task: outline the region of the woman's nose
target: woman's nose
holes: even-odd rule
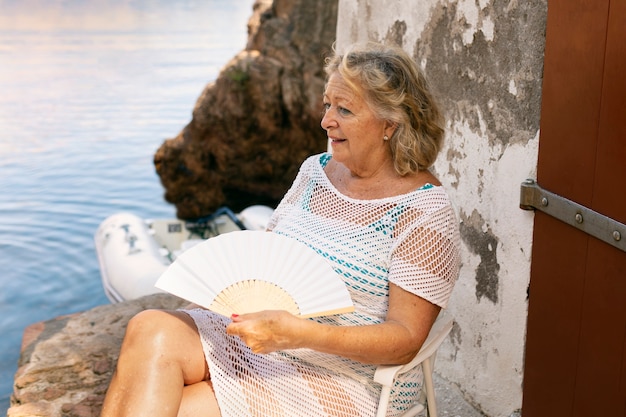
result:
[[[336,127],[336,119],[332,116],[333,112],[332,108],[326,108],[323,114],[323,116],[321,120],[321,127],[325,130],[327,130],[333,127]]]

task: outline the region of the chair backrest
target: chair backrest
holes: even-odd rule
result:
[[[426,340],[415,357],[409,363],[402,365],[382,365],[377,368],[374,376],[374,380],[382,385],[382,389],[377,413],[377,417],[382,417],[386,416],[388,406],[392,387],[397,376],[422,364],[423,369],[424,379],[424,384],[423,388],[426,395],[429,417],[437,417],[436,401],[433,383],[432,375],[436,353],[439,347],[451,331],[454,322],[453,318],[446,313],[442,312],[433,325]],[[424,409],[423,404],[417,404],[406,412],[403,417],[415,416]]]

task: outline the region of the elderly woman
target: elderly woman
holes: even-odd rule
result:
[[[305,320],[284,311],[266,311],[227,318],[200,308],[175,311],[148,310],[130,320],[116,370],[104,403],[102,416],[372,416],[376,411],[380,387],[372,379],[377,364],[402,364],[411,360],[424,341],[441,308],[445,307],[459,272],[458,225],[449,198],[436,177],[428,170],[439,152],[444,134],[442,117],[424,77],[412,59],[400,49],[371,44],[327,59],[327,82],[323,96],[325,111],[320,125],[327,133],[332,152],[308,157],[270,221],[268,230],[298,239],[325,256],[345,282],[355,306],[354,312]],[[389,415],[398,415],[419,394],[421,375],[419,370],[402,378],[393,391]]]

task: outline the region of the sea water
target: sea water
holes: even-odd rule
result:
[[[152,162],[154,153],[165,139],[173,137],[189,122],[195,101],[207,84],[216,78],[221,68],[247,44],[247,19],[251,16],[253,0],[161,0],[149,1],[113,0],[0,0],[0,414],[5,415],[8,408],[24,328],[33,323],[109,303],[102,289],[93,237],[100,222],[108,216],[121,211],[129,211],[146,218],[173,217],[176,210],[163,200],[163,191]]]

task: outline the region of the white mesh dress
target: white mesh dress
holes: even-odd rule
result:
[[[354,200],[339,193],[328,179],[323,169],[331,157],[328,153],[307,158],[291,188],[275,211],[268,228],[274,232],[293,237],[307,244],[329,260],[345,281],[355,305],[353,313],[310,319],[333,325],[365,325],[384,322],[387,310],[389,281],[439,306],[445,307],[458,274],[459,260],[458,248],[459,244],[458,225],[447,194],[442,188],[429,185],[407,194],[376,200]],[[375,367],[337,356],[302,349],[255,355],[236,337],[226,335],[224,330],[230,319],[205,310],[188,310],[199,329],[215,392],[223,416],[287,417],[302,416],[374,416],[377,408],[380,386],[372,381]],[[420,368],[415,372],[404,376],[394,389],[388,415],[396,416],[413,401],[420,388],[422,377]]]

